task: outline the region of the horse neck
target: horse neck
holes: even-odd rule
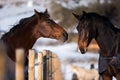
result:
[[[104,30],[103,31],[104,27],[103,29],[101,27],[101,30],[99,26],[98,30],[97,34],[98,32],[98,34],[96,38],[96,40],[100,48],[100,55],[106,57],[104,56],[110,57],[115,55],[116,54],[117,42],[118,42],[116,38],[116,34],[113,30],[106,26],[108,29]]]
[[[36,42],[37,38],[35,38],[33,33],[32,32],[33,29],[31,27],[35,26],[36,23],[35,23],[31,21],[31,23],[30,21],[28,25],[26,25],[26,24],[24,25],[29,27],[27,28],[24,27],[23,29],[19,30],[14,33],[11,34],[13,35],[10,35],[5,38],[3,38],[3,40],[5,43],[7,47],[7,53],[10,58],[15,61],[15,52],[16,48],[23,48],[25,51],[25,55],[27,58],[28,52],[28,50],[31,49],[35,42]]]

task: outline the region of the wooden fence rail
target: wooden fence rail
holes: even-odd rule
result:
[[[37,54],[37,58],[34,56],[36,55],[34,50],[29,50],[29,54],[28,59],[29,59],[28,72],[28,76],[29,80],[62,80],[61,70],[60,63],[59,59],[58,59],[57,55],[48,50],[43,50],[45,51],[40,52]],[[24,50],[22,49],[17,49],[16,52],[16,74],[15,79],[18,80],[24,80]],[[6,65],[1,64],[5,62],[5,57],[4,59],[3,51],[2,53],[0,48],[0,80],[4,80],[4,75],[3,75],[5,71],[3,70],[5,70],[4,67]],[[38,73],[38,77],[36,79],[35,77],[35,73]],[[35,72],[36,70],[35,71],[35,66],[37,66],[38,69],[37,72]],[[35,61],[37,61],[36,65],[35,63]]]

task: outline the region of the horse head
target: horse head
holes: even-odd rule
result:
[[[79,37],[78,42],[78,47],[83,55],[86,51],[87,53],[87,48],[91,41],[93,37],[92,32],[93,31],[91,22],[92,22],[91,18],[84,10],[82,15],[78,15],[73,13],[73,14],[77,19],[79,22],[76,28],[77,28],[78,33]]]
[[[37,18],[37,23],[36,28],[34,32],[34,33],[37,38],[42,37],[51,38],[59,40],[66,41],[68,39],[68,35],[66,31],[59,25],[56,23],[55,24],[55,20],[54,22],[51,18],[50,20],[50,15],[48,13],[47,8],[46,11],[44,13],[40,13],[36,10],[34,10],[36,18]]]

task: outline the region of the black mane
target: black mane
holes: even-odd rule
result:
[[[110,20],[110,19],[103,15],[100,15],[96,13],[88,13],[85,15],[91,16],[89,17],[95,21],[96,22],[97,20],[99,24],[98,25],[102,23],[103,23],[103,25],[105,24],[108,25],[103,27],[109,27],[110,28],[115,32],[120,32],[120,29],[114,26]]]

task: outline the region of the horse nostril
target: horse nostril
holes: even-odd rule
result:
[[[80,48],[81,53],[84,54],[86,51],[82,48]]]
[[[68,38],[68,33],[66,32],[63,33],[64,39],[65,42]]]

